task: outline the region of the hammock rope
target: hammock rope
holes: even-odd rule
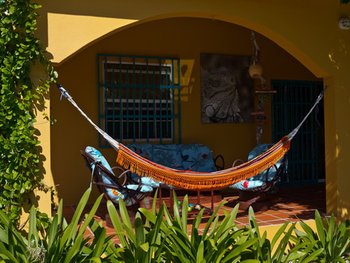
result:
[[[61,85],[57,85],[62,94],[60,95],[66,98],[111,145],[117,152],[117,157],[116,162],[122,167],[141,176],[145,176],[153,178],[153,179],[172,186],[188,190],[218,190],[229,186],[242,180],[247,179],[256,175],[271,167],[283,157],[288,151],[290,147],[291,141],[295,136],[314,109],[323,98],[323,90],[318,96],[314,104],[297,127],[266,151],[254,158],[238,166],[214,172],[200,172],[185,170],[179,170],[170,168],[153,162],[137,154],[122,144],[115,140],[100,128],[84,113],[65,89]]]

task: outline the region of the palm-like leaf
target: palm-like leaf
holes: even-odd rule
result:
[[[105,230],[94,221],[93,217],[100,203],[102,196],[97,199],[91,210],[85,217],[83,222],[79,221],[83,217],[83,213],[92,189],[88,189],[84,194],[71,221],[68,225],[62,216],[63,206],[62,200],[59,205],[57,214],[50,220],[48,228],[38,224],[37,211],[34,207],[30,209],[29,222],[29,230],[26,236],[21,234],[18,230],[13,227],[7,216],[0,212],[0,258],[5,262],[48,262],[52,263],[59,262],[80,262],[97,261],[102,258],[107,258],[110,256],[105,253],[107,249],[111,244],[110,239],[106,237]],[[87,228],[94,225],[94,239],[90,240],[84,236]]]

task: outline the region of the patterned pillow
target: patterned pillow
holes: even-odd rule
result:
[[[184,169],[182,161],[181,151],[179,146],[175,144],[166,144],[162,145],[153,145],[153,155],[152,157],[154,162],[174,169],[182,170]]]
[[[183,166],[185,170],[189,170],[201,172],[213,172],[217,170],[214,163],[212,153],[210,149],[207,146],[199,144],[182,144],[181,147],[182,158],[183,162]]]
[[[129,144],[127,147],[139,155],[156,163],[171,168],[181,170],[190,170],[202,172],[211,172],[216,171],[215,163],[214,163],[211,150],[206,146],[198,144],[164,144],[160,145],[156,144]],[[141,177],[136,174],[132,174],[131,176],[133,180],[154,188],[159,187],[160,183],[148,177]]]

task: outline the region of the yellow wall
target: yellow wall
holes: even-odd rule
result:
[[[58,200],[52,200],[52,192],[55,192],[55,187],[54,178],[50,175],[52,174],[51,167],[51,131],[50,122],[46,116],[50,116],[50,103],[49,96],[45,96],[47,97],[43,98],[45,106],[43,107],[37,105],[35,110],[36,112],[36,123],[34,123],[34,127],[40,132],[38,133],[40,142],[39,153],[40,151],[40,162],[41,160],[40,168],[43,175],[42,182],[47,189],[37,189],[35,198],[37,203],[33,203],[38,206],[39,211],[51,215],[51,203],[52,201],[56,202]],[[38,64],[35,64],[31,70],[31,79],[36,85],[40,85],[43,79],[47,79],[47,75],[44,68]],[[30,207],[24,207],[24,212],[28,214]],[[21,219],[26,220],[28,215],[24,214]]]
[[[90,117],[97,121],[97,72],[96,53],[160,56],[173,56],[181,59],[181,63],[189,65],[182,81],[182,135],[183,143],[200,143],[208,145],[217,154],[222,153],[228,166],[237,158],[246,158],[247,154],[255,144],[255,126],[254,122],[241,124],[205,124],[201,123],[200,90],[200,78],[199,57],[201,52],[221,54],[251,55],[252,49],[250,38],[250,31],[242,27],[210,19],[192,18],[174,18],[154,21],[138,25],[116,33],[92,45],[57,67],[60,80],[71,93],[80,106],[84,108]],[[59,161],[53,164],[53,171],[55,179],[59,185],[59,192],[66,202],[75,202],[88,184],[89,176],[87,169],[83,167],[83,161],[79,155],[79,150],[88,145],[98,146],[96,133],[76,111],[66,102],[58,102],[58,92],[51,92],[52,113],[57,122],[52,128],[52,139],[53,159]],[[270,78],[285,79],[316,79],[313,75],[292,57],[276,45],[262,36],[258,36],[257,40],[262,50],[261,62],[264,66],[265,75]],[[264,136],[264,141],[269,143],[271,131],[271,118],[269,118]],[[112,163],[114,162],[115,154],[112,150],[105,151]]]
[[[98,2],[90,0],[57,0],[55,1],[42,1],[41,19],[39,23],[39,34],[52,55],[52,60],[59,64],[65,61],[60,70],[60,80],[76,95],[80,92],[95,92],[95,87],[81,85],[83,80],[76,78],[71,79],[68,75],[83,69],[68,64],[76,64],[77,52],[88,51],[85,56],[91,51],[88,47],[98,41],[99,37],[112,34],[113,30],[119,31],[122,24],[134,31],[132,22],[141,23],[165,17],[201,17],[230,22],[253,29],[272,40],[292,55],[318,77],[323,78],[328,87],[325,96],[325,124],[327,203],[327,209],[343,217],[349,217],[350,199],[348,168],[350,161],[350,125],[347,118],[350,101],[350,80],[348,72],[350,67],[349,51],[350,37],[349,31],[341,31],[336,24],[341,15],[350,15],[350,5],[341,4],[335,0],[302,0],[290,1],[268,0],[264,1],[224,0],[219,3],[208,0],[195,1],[175,0],[165,2],[158,0],[142,1],[102,0]],[[63,132],[60,138],[52,141],[52,156],[57,157],[60,151],[56,152],[56,144],[67,145],[70,152],[69,143],[79,144],[70,137],[63,121],[53,129]],[[94,135],[72,111],[66,114],[80,126],[75,126],[82,145],[91,142],[90,138]],[[152,49],[144,50],[145,43],[138,40],[137,43],[129,43],[126,52],[146,51],[141,55],[153,54]],[[93,81],[95,71],[81,63],[80,67],[84,66],[84,79]],[[181,35],[179,30],[186,30],[187,26],[183,28],[177,28],[175,41],[192,46],[188,40]],[[92,104],[88,112],[90,116],[96,116],[95,108]],[[226,51],[225,43],[220,43],[220,49],[212,51]],[[79,102],[92,102],[86,97],[80,97]],[[58,162],[53,158],[53,166],[65,165]],[[55,179],[65,177],[54,172]],[[279,57],[269,57],[272,64]],[[157,50],[157,53],[168,52],[162,48]],[[87,63],[88,57],[78,57]],[[69,168],[74,165],[74,173],[81,170],[75,170],[76,165],[69,164]],[[183,54],[186,58],[186,49],[182,49]],[[61,107],[70,107],[63,102]],[[207,35],[205,42],[212,39]],[[198,57],[189,57],[189,59],[198,59]],[[200,48],[205,43],[198,43]],[[68,186],[67,196],[70,195]],[[205,28],[200,31],[207,32]]]

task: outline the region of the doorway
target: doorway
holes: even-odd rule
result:
[[[290,150],[288,153],[288,176],[282,179],[282,184],[291,185],[301,185],[321,183],[325,181],[324,123],[324,112],[323,101],[321,101],[300,129],[298,133],[292,141]],[[272,80],[272,87],[277,93],[273,95],[272,108],[272,137],[274,141],[277,141],[296,127],[304,117],[314,103],[317,97],[323,88],[323,81],[318,81]]]

